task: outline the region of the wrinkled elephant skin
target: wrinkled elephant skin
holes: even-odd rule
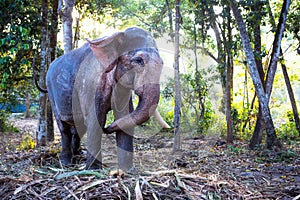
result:
[[[66,165],[71,164],[73,156],[79,153],[80,143],[80,139],[84,133],[87,133],[87,145],[88,155],[86,168],[97,168],[101,167],[101,134],[104,132],[108,134],[115,132],[117,141],[119,167],[128,171],[133,165],[133,130],[134,126],[144,123],[155,112],[159,99],[160,90],[159,87],[159,80],[163,64],[158,52],[155,42],[149,33],[139,28],[130,28],[122,32],[118,32],[110,36],[91,41],[89,41],[81,47],[71,52],[56,59],[51,65],[48,71],[46,79],[47,87],[51,104],[62,138],[62,151],[60,157],[62,163]],[[114,111],[115,121],[107,127],[105,127],[106,115],[110,110]],[[131,97],[132,90],[139,98],[139,102],[135,110],[133,109]]]

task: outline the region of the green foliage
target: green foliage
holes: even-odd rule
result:
[[[298,156],[296,152],[290,149],[285,149],[277,152],[268,150],[262,150],[258,152],[257,157],[254,158],[255,162],[262,163],[271,163],[286,162],[288,163],[293,161],[294,158]]]
[[[161,94],[159,103],[158,108],[159,111],[165,121],[172,127],[174,126],[173,122],[174,116],[174,99],[169,97],[165,97],[164,94]],[[169,89],[164,88],[167,90]],[[165,91],[164,89],[163,91]]]
[[[19,132],[19,130],[11,124],[9,123],[8,118],[10,115],[10,113],[6,111],[2,110],[0,110],[0,132]]]
[[[34,54],[38,51],[39,35],[39,14],[37,4],[36,2],[29,0],[19,0],[15,1],[9,0],[4,0],[0,2],[1,9],[0,14],[1,15],[0,22],[0,75],[1,79],[0,84],[0,102],[14,102],[17,98],[25,96],[25,91],[32,91],[33,85],[31,82],[31,61]]]
[[[245,140],[249,140],[251,137],[254,129],[256,117],[256,112],[246,107],[241,103],[237,103],[232,106],[232,114],[233,126],[233,130],[235,134],[235,137]]]
[[[288,121],[285,123],[281,124],[281,126],[275,131],[277,131],[277,135],[280,139],[289,143],[290,143],[298,138],[299,138],[299,134],[297,130],[296,125],[294,121]]]
[[[7,123],[7,119],[9,115],[6,111],[2,110],[0,110],[0,131],[3,132],[7,131],[8,124]]]
[[[208,98],[208,88],[207,81],[199,74],[181,74],[181,93],[182,99],[181,106],[181,120],[182,128],[190,132],[196,132],[200,134],[204,134],[207,129],[211,126],[213,113],[212,107],[210,102]],[[164,102],[169,102],[169,105],[173,107],[174,105],[173,95],[174,81],[173,79],[168,79],[164,84],[164,88],[161,93],[162,93],[162,99],[165,99]],[[170,111],[161,113],[168,113],[162,116],[169,121],[174,115],[174,110],[168,110]]]

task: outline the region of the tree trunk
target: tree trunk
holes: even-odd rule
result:
[[[57,36],[58,28],[58,0],[51,0],[52,13],[51,16],[51,24],[52,26],[50,27],[49,36],[50,41],[49,48],[50,53],[48,54],[49,56],[49,63],[50,63],[55,60],[56,56]],[[48,98],[47,101],[47,141],[51,142],[54,141],[54,133],[53,114],[52,109]]]
[[[228,33],[227,38],[227,45],[225,45],[227,55],[226,74],[226,88],[225,99],[226,107],[225,111],[226,111],[227,131],[227,144],[232,144],[233,142],[233,125],[231,107],[232,101],[232,97],[233,77],[233,60],[230,47],[232,43],[232,39],[231,16],[232,15],[228,14],[227,19],[227,29]],[[226,7],[227,13],[230,13],[230,9],[227,5]]]
[[[63,36],[64,52],[65,54],[69,52],[73,49],[72,41],[73,37],[72,28],[72,24],[73,20],[72,15],[73,8],[75,3],[74,0],[59,0],[59,7],[58,9],[60,14],[62,18],[63,24]],[[62,8],[62,5],[64,1],[64,8]]]
[[[260,78],[265,90],[265,83],[264,79],[265,75],[262,64],[261,51],[261,31],[260,27],[261,21],[261,15],[262,17],[260,1],[258,1],[253,5],[251,9],[254,13],[255,12],[259,13],[258,16],[252,25],[254,30],[254,44],[255,58],[256,66],[260,76]],[[253,149],[260,144],[261,144],[262,140],[263,133],[265,129],[264,124],[263,118],[262,117],[261,106],[259,105],[257,116],[257,118],[255,128],[249,145],[250,149]]]
[[[234,0],[230,0],[230,2],[231,8],[234,14],[239,30],[242,41],[243,47],[246,55],[247,61],[249,68],[251,77],[257,94],[258,99],[262,109],[262,114],[264,121],[266,125],[267,135],[267,143],[266,145],[268,149],[272,149],[274,147],[281,147],[281,145],[277,138],[274,125],[273,122],[270,112],[268,104],[268,99],[264,90],[264,88],[258,71],[256,65],[253,51],[251,47],[250,41],[246,28],[245,24],[243,20],[240,12],[236,6],[234,2]]]
[[[47,47],[48,31],[47,26],[48,28],[48,0],[42,0],[42,10],[41,41],[41,64],[40,68],[39,85],[43,88],[45,88],[45,80],[47,65]],[[46,119],[46,103],[47,95],[44,93],[40,92],[39,96],[39,100],[38,121],[38,126],[36,138],[37,138],[37,145],[42,146],[46,145],[46,137],[47,139],[46,128],[47,124]]]
[[[26,103],[25,101],[26,107],[26,111],[25,118],[30,118],[30,95],[28,90],[28,86],[26,89]]]
[[[180,0],[176,0],[175,7],[176,11],[175,26],[175,43],[174,68],[174,72],[175,94],[175,98],[174,117],[174,138],[173,151],[177,151],[181,148],[180,133],[180,111],[181,107],[180,103],[181,103],[180,83],[179,64],[179,35],[180,15]]]
[[[271,56],[271,60],[268,69],[266,81],[266,95],[267,103],[269,103],[272,90],[275,73],[277,69],[277,65],[280,54],[281,45],[281,41],[283,36],[284,29],[286,20],[287,20],[287,16],[290,4],[290,0],[284,0],[278,24],[275,35],[275,38],[273,44],[273,48]],[[267,135],[267,144],[272,142],[273,138],[269,138],[268,133]]]
[[[290,100],[293,112],[294,118],[296,125],[297,130],[300,137],[300,121],[299,116],[295,99],[292,87],[291,86],[290,80],[288,74],[286,67],[286,65],[282,63],[283,64],[281,64],[284,77],[286,85]]]
[[[274,79],[278,61],[280,54],[281,42],[283,35],[285,24],[287,17],[288,11],[290,4],[290,0],[284,0],[284,3],[283,3],[281,12],[277,28],[275,35],[275,38],[273,44],[273,48],[271,56],[271,60],[269,66],[267,74],[266,87],[266,95],[268,102],[269,102],[272,90],[273,84]]]
[[[300,121],[298,112],[295,99],[294,96],[293,90],[291,86],[289,77],[287,71],[286,66],[283,61],[283,63],[281,64],[284,77],[287,89],[291,103],[292,108],[297,130],[300,137]],[[276,28],[276,26],[272,11],[268,0],[267,7],[270,19],[271,24],[273,29],[275,30]],[[284,60],[282,50],[280,47],[280,55]]]
[[[166,4],[166,7],[168,11],[169,25],[169,36],[171,37],[171,41],[174,42],[174,35],[173,24],[172,9],[171,11],[169,0],[165,0]]]
[[[80,17],[77,17],[75,18],[76,22],[75,31],[74,35],[73,46],[74,50],[76,48],[78,48],[78,42],[80,38]]]

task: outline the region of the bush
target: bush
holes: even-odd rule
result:
[[[280,126],[276,131],[277,131],[277,135],[280,139],[285,141],[290,142],[297,139],[299,136],[299,134],[297,130],[295,122],[291,121],[288,121]]]
[[[7,131],[8,125],[7,121],[9,114],[9,113],[3,110],[0,110],[0,131],[3,132]]]
[[[6,111],[2,110],[0,110],[0,131],[3,132],[7,132],[11,131],[15,132],[19,132],[20,131],[8,122],[8,118],[10,115],[10,113]]]

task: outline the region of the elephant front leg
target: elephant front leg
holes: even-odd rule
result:
[[[130,133],[127,133],[123,131],[118,131],[116,134],[117,148],[118,156],[118,160],[119,168],[125,171],[131,171],[133,168],[133,134],[132,136],[134,129],[133,131],[133,127],[131,131],[130,129]]]
[[[134,127],[130,127],[132,128],[128,128],[125,130],[121,130],[116,132],[117,151],[119,168],[125,171],[130,172],[130,171],[134,170],[133,159],[133,153],[134,155],[133,148],[133,141]],[[122,105],[127,108],[125,109],[118,109],[124,111],[122,112],[116,112],[116,110],[114,110],[114,114],[116,119],[118,119],[132,112],[133,112],[133,105],[132,100],[131,93],[127,93],[128,97],[123,99],[126,102],[119,102],[119,106]]]
[[[102,161],[101,148],[102,130],[98,123],[93,123],[88,126],[87,135],[87,152],[88,150],[87,156],[87,160],[86,169],[101,169],[102,167]]]

